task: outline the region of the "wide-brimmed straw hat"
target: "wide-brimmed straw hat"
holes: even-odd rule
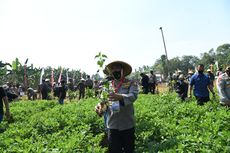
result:
[[[185,79],[183,74],[180,74],[179,76],[179,80],[184,80]]]
[[[225,69],[225,71],[230,71],[230,66],[227,66]]]
[[[189,69],[188,74],[193,74],[194,73],[191,69],[190,71]]]
[[[123,75],[125,76],[129,75],[132,71],[132,67],[127,63],[122,61],[116,61],[109,63],[105,68],[105,70],[103,71],[106,75],[111,74],[111,71],[113,67],[117,65],[121,65],[123,69]]]

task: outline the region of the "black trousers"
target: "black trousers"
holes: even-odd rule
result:
[[[108,133],[109,147],[109,153],[132,153],[134,152],[135,138],[135,134],[134,136],[135,130],[135,128],[131,128],[126,130],[120,131],[116,129],[109,129]]]
[[[156,84],[154,83],[149,83],[149,89],[152,94],[156,94],[155,93]]]
[[[79,91],[79,100],[85,97],[85,91]]]
[[[149,86],[144,86],[142,87],[143,91],[144,94],[148,94],[149,90]]]
[[[205,105],[203,104],[207,102],[211,99],[208,97],[197,97],[196,95],[197,104],[200,105]]]

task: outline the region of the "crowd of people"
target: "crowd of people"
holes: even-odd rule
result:
[[[216,96],[214,91],[215,83],[217,88],[218,94],[220,98],[220,103],[227,106],[230,106],[230,84],[230,72],[230,66],[226,67],[225,71],[221,71],[223,70],[219,68],[215,76],[211,69],[209,69],[205,71],[205,67],[203,64],[199,64],[196,69],[196,70],[195,74],[192,70],[189,70],[187,75],[183,74],[179,69],[176,73],[170,75],[169,80],[169,86],[170,91],[175,91],[178,95],[179,99],[180,97],[182,101],[184,101],[188,98],[195,96],[198,105],[205,105],[203,104],[209,101],[210,101],[210,91],[212,94],[212,96],[215,100]]]
[[[157,78],[153,71],[148,74],[142,73],[140,74],[141,78],[140,82],[127,79],[127,76],[132,72],[132,68],[128,63],[121,61],[114,61],[107,65],[104,72],[107,76],[107,82],[110,82],[112,89],[109,94],[107,103],[98,103],[95,108],[96,113],[100,116],[104,116],[106,131],[108,138],[109,153],[118,153],[123,152],[134,153],[135,143],[135,129],[134,106],[133,104],[137,99],[139,91],[139,86],[141,86],[143,94],[149,94],[147,93],[156,94]],[[195,96],[198,105],[203,105],[210,100],[210,91],[215,99],[214,87],[216,83],[221,105],[224,105],[230,108],[230,67],[226,67],[224,72],[221,71],[215,76],[210,69],[205,71],[205,67],[203,64],[199,64],[196,69],[195,73],[191,70],[186,74],[179,70],[176,73],[169,76],[168,83],[177,94],[179,98],[183,101],[190,97]],[[10,101],[26,93],[30,101],[39,98],[46,100],[50,99],[50,93],[53,93],[56,98],[57,96],[59,104],[64,104],[64,101],[67,95],[67,90],[74,92],[79,91],[79,95],[78,99],[81,99],[85,97],[85,90],[89,89],[95,91],[94,96],[100,96],[100,89],[104,83],[97,80],[93,81],[88,75],[86,80],[82,78],[76,85],[71,78],[67,84],[65,80],[61,80],[59,84],[51,84],[48,79],[43,79],[37,91],[29,87],[26,92],[23,86],[14,87],[11,83],[6,86],[0,87],[0,123],[2,120],[5,113],[6,119],[10,118],[10,112],[9,101]]]
[[[141,73],[140,76],[141,76],[140,85],[142,86],[142,90],[144,94],[148,94],[149,92],[153,94],[157,93],[156,92],[157,82],[157,80],[156,76],[153,71],[150,71],[150,74],[148,75],[144,73]]]

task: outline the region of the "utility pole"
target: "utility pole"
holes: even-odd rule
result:
[[[167,73],[166,71],[167,75],[166,77],[168,77],[168,70],[169,72],[168,64],[169,64],[167,52],[166,47],[165,41],[163,33],[163,31],[162,27],[158,28],[161,30],[162,37],[165,51],[166,59],[166,69]]]

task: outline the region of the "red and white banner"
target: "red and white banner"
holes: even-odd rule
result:
[[[62,74],[63,69],[61,67],[61,72],[59,76],[58,83],[60,83],[61,82]]]
[[[54,84],[54,71],[53,73],[54,69],[52,69],[51,74],[51,84],[52,88]]]

